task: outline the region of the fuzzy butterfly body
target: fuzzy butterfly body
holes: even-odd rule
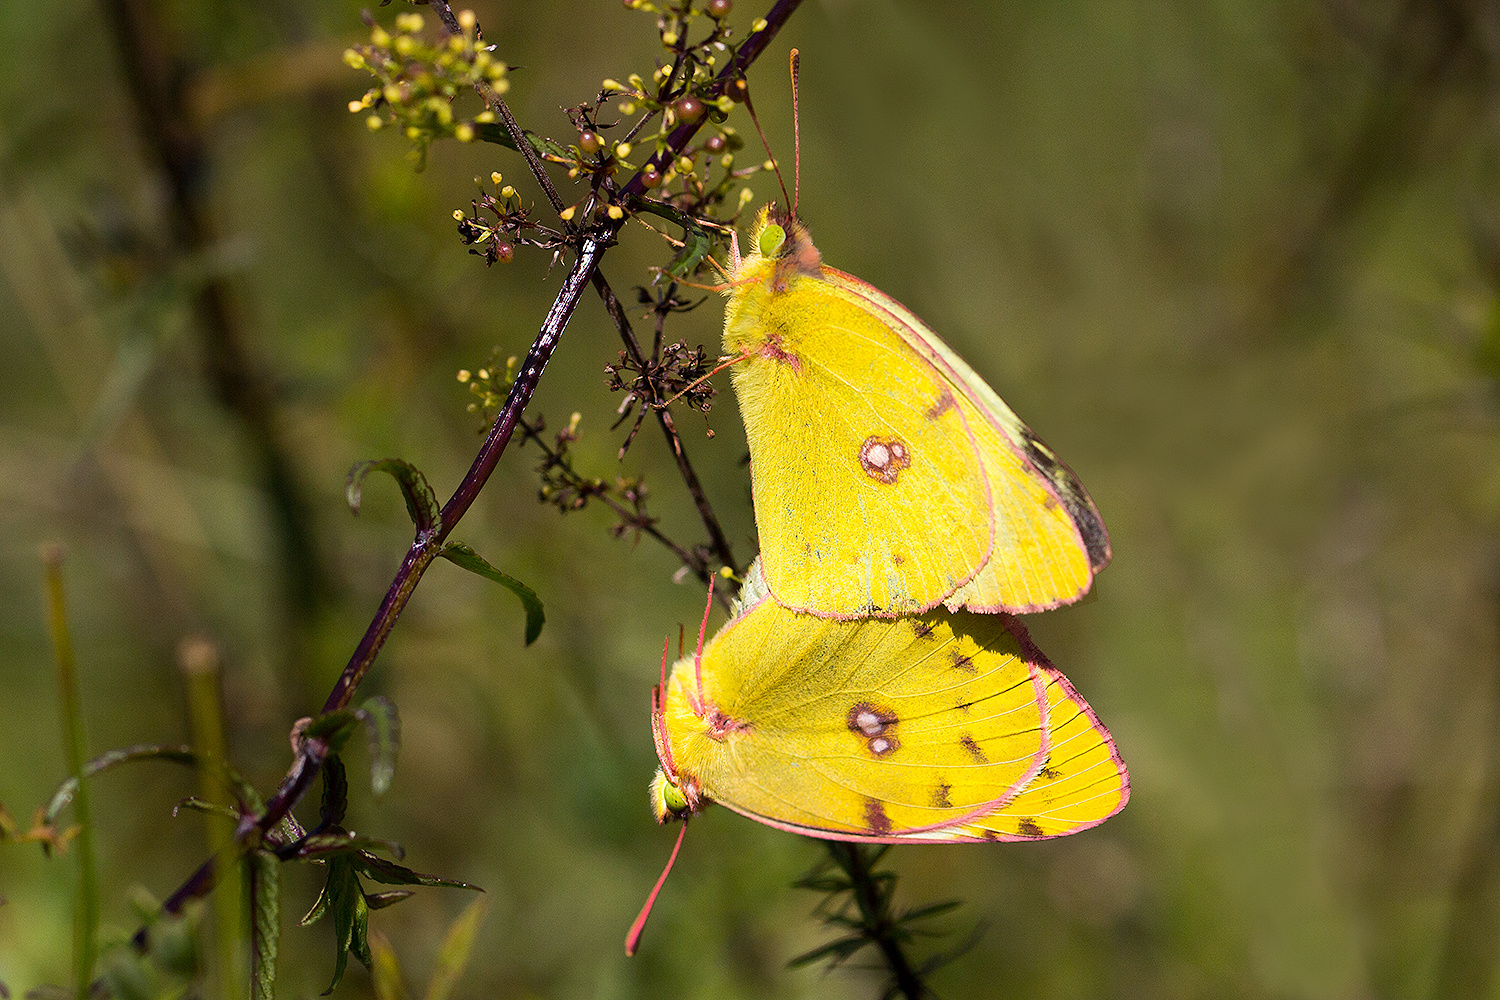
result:
[[[773,827],[822,838],[882,842],[947,842],[1036,839],[1063,835],[1094,826],[1124,807],[1129,780],[1108,732],[1063,676],[1036,650],[1020,625],[1008,616],[970,616],[941,611],[898,619],[831,620],[791,612],[768,597],[754,574],[736,614],[704,649],[679,661],[653,699],[653,725],[662,767],[652,788],[657,819],[688,816],[714,801]]]
[[[802,224],[761,214],[749,254],[735,267],[725,322],[724,347],[741,359],[730,369],[746,427],[763,568],[771,594],[784,606],[833,619],[914,614],[940,605],[983,612],[1029,612],[1078,600],[1110,557],[1108,537],[1097,511],[1077,479],[974,372],[913,314],[877,289],[825,265]]]

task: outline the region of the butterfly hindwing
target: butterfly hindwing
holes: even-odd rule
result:
[[[666,697],[666,727],[677,779],[695,784],[705,797],[774,826],[823,837],[896,840],[986,815],[1013,798],[1035,778],[1050,750],[1044,679],[1000,618],[957,616],[942,612],[896,620],[835,621],[797,614],[766,599],[730,622],[704,651],[701,664],[704,702],[695,708],[697,681],[691,656],[675,666]]]

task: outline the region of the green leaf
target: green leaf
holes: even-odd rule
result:
[[[482,891],[479,887],[462,882],[419,873],[398,864],[362,851],[357,856],[353,862],[364,875],[373,881],[389,885],[416,885],[430,887],[440,887],[459,888]]]
[[[448,1000],[460,976],[469,960],[477,930],[487,906],[487,899],[480,897],[470,904],[460,916],[450,925],[438,954],[436,965],[425,996],[425,1000]]]
[[[537,595],[531,588],[491,565],[466,544],[452,541],[444,546],[439,554],[457,565],[505,587],[515,594],[522,604],[526,614],[525,645],[530,645],[539,635],[545,620],[543,605]]]
[[[252,1000],[274,1000],[280,929],[280,863],[274,855],[264,851],[255,851],[249,856],[249,881],[252,912]]]
[[[509,132],[502,122],[474,123],[476,137],[483,141],[498,144],[517,152],[519,151]],[[573,160],[574,153],[555,141],[523,129],[523,134],[535,151],[543,156],[553,156],[566,160]]]
[[[350,855],[376,850],[386,851],[400,857],[405,853],[400,845],[391,841],[355,834],[341,830],[337,830],[310,835],[298,842],[295,856],[300,860],[325,858],[332,855]]]
[[[397,889],[365,894],[366,904],[372,910],[385,908],[412,896],[415,892],[405,889]]]
[[[368,738],[372,793],[377,796],[383,795],[389,788],[393,778],[400,733],[399,718],[395,704],[384,696],[376,696],[364,702],[356,713],[365,726]]]
[[[378,471],[391,475],[401,488],[411,518],[419,533],[438,531],[441,523],[440,506],[424,475],[416,467],[402,459],[391,458],[357,463],[347,476],[346,499],[353,512],[357,514],[360,508],[364,480],[370,473]]]
[[[666,270],[675,277],[689,276],[713,249],[716,242],[694,217],[669,204],[651,199],[640,198],[633,201],[631,207],[637,211],[655,215],[679,226],[683,231],[683,245]]]

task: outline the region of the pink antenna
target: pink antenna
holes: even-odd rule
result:
[[[794,180],[792,214],[793,219],[800,218],[798,213],[800,193],[800,119],[798,95],[799,87],[799,50],[793,47],[790,51],[790,68],[793,110],[794,146]]]
[[[701,706],[706,704],[706,699],[704,694],[701,670],[702,652],[709,617],[713,604],[713,595],[715,576],[711,574],[709,582],[708,596],[695,654],[695,673],[697,685],[699,704]]]
[[[656,882],[642,908],[629,929],[625,943],[626,956],[633,956],[637,950],[647,921],[658,895],[674,864],[680,850],[687,828],[687,819],[683,818],[683,825],[664,869]]]

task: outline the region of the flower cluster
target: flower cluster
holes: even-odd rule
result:
[[[390,125],[400,128],[413,144],[413,156],[420,164],[433,140],[450,137],[472,142],[479,126],[495,122],[494,113],[486,108],[467,120],[454,115],[454,101],[465,92],[475,90],[500,95],[509,88],[506,64],[494,58],[488,48],[478,42],[476,18],[467,9],[457,16],[463,33],[432,41],[423,38],[424,18],[414,12],[396,16],[393,32],[371,22],[371,43],[346,49],[344,60],[352,68],[368,70],[379,82],[359,100],[350,102],[349,110],[354,113],[370,112],[365,120],[372,130]]]

